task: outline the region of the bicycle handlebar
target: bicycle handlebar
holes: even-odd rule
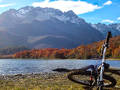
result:
[[[105,45],[107,48],[109,45],[109,41],[112,36],[111,32],[109,31],[106,38]]]

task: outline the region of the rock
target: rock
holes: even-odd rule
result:
[[[51,71],[63,72],[70,72],[71,70],[63,68],[58,68]]]

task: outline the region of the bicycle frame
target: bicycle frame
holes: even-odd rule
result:
[[[99,85],[99,86],[103,86],[103,79],[104,67],[105,59],[105,55],[107,47],[105,47],[104,50],[103,54],[102,63],[100,71],[100,72]]]
[[[105,58],[106,51],[109,45],[109,40],[111,36],[111,32],[108,32],[108,34],[105,42],[103,46],[102,58],[102,62],[100,70],[100,74],[98,83],[101,88],[103,85],[103,75],[105,67],[104,68]]]

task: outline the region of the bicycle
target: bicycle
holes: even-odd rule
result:
[[[73,70],[62,68],[58,68],[53,70],[53,71],[62,72],[71,72],[68,75],[68,79],[76,83],[78,83],[84,85],[89,86],[89,90],[91,87],[91,89],[96,86],[97,88],[97,90],[103,90],[103,87],[115,87],[116,83],[117,83],[115,79],[110,75],[106,74],[109,73],[113,73],[119,75],[120,75],[120,70],[118,70],[110,68],[110,65],[106,63],[105,62],[105,56],[106,50],[109,46],[109,40],[111,37],[111,32],[108,32],[108,34],[106,38],[105,43],[104,42],[101,52],[102,50],[102,61],[100,65],[91,65],[84,67],[80,69],[71,69]]]
[[[109,46],[109,40],[111,37],[111,32],[108,32],[108,34],[105,42],[103,46],[102,55],[102,61],[100,65],[90,65],[86,67],[76,70],[75,70],[69,74],[68,75],[68,79],[74,82],[85,85],[90,86],[90,88],[94,88],[92,87],[97,86],[97,90],[103,90],[103,87],[113,87],[115,86],[117,82],[116,81],[112,76],[105,74],[105,72],[110,72],[120,75],[120,72],[116,71],[118,70],[113,70],[109,68],[110,66],[109,64],[105,63],[105,56],[106,50]]]

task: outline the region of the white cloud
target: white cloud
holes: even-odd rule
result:
[[[114,21],[107,19],[101,21],[104,23],[114,23]]]
[[[32,5],[32,6],[37,7],[44,7],[42,8],[48,7],[58,9],[64,12],[71,10],[75,12],[77,14],[81,14],[91,12],[96,10],[102,8],[102,6],[95,5],[88,3],[84,1],[80,1],[80,0],[79,1],[65,0],[58,0],[54,1],[44,0],[46,1],[38,2],[34,2]]]
[[[102,5],[111,5],[112,3],[112,1],[111,2],[110,0],[106,2]]]
[[[9,6],[13,6],[15,4],[2,4],[1,6],[0,4],[0,8],[9,7]]]
[[[120,17],[118,17],[117,20],[120,20]]]

